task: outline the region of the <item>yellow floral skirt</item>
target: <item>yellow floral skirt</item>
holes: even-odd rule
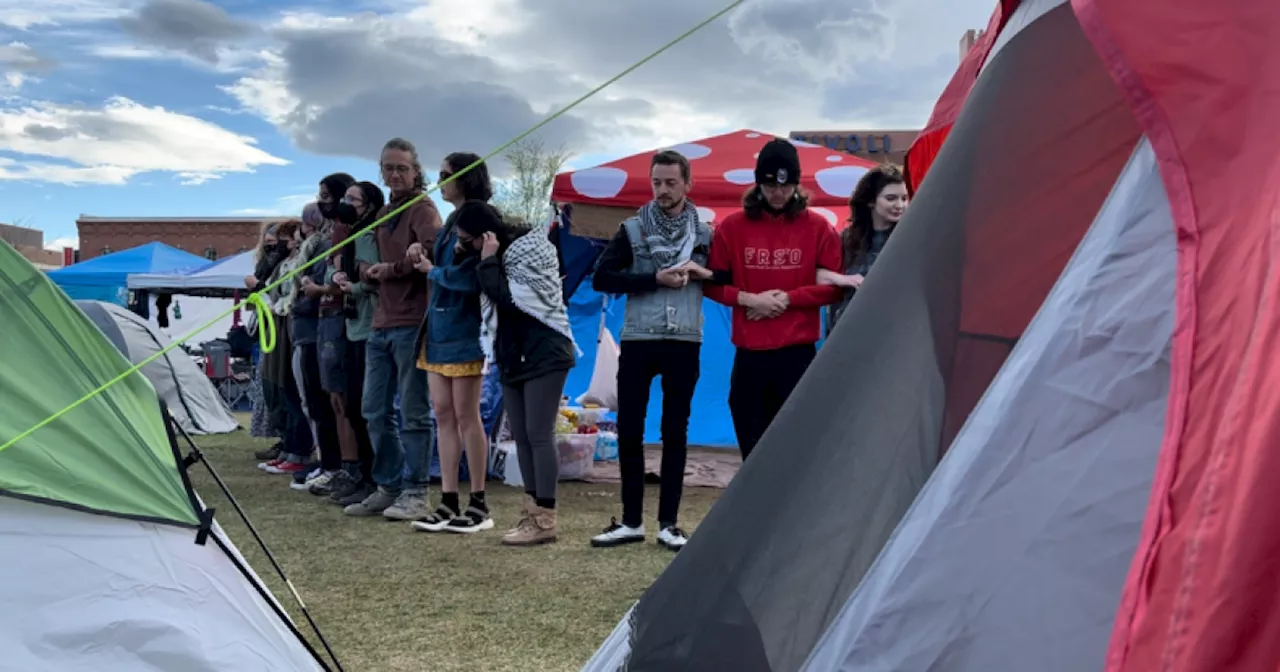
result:
[[[484,362],[480,360],[463,363],[430,363],[426,361],[425,355],[420,353],[417,362],[417,368],[449,378],[477,377],[482,375]]]

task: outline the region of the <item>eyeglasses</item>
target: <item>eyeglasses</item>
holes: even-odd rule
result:
[[[383,173],[395,173],[403,175],[406,175],[413,171],[413,166],[401,164],[400,165],[386,164],[382,164],[381,169]]]
[[[443,182],[448,179],[452,177],[455,173],[448,171],[443,171],[439,171],[438,182]]]
[[[363,200],[359,199],[355,199],[344,197],[341,201],[341,203],[354,206],[359,206],[363,205]]]

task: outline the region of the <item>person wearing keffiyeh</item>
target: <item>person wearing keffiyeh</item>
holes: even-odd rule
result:
[[[559,476],[559,457],[553,431],[565,380],[578,355],[570,326],[562,290],[557,251],[546,236],[507,224],[493,207],[485,203],[477,205],[470,216],[456,221],[457,246],[481,253],[476,272],[481,291],[482,328],[480,340],[487,357],[498,367],[503,386],[504,407],[517,448],[517,456],[526,491],[524,509],[517,525],[502,536],[503,545],[526,546],[553,542],[557,539],[556,493]]]
[[[689,161],[674,151],[662,151],[653,156],[650,170],[655,198],[624,223],[597,262],[592,286],[602,293],[627,296],[618,373],[618,434],[623,510],[620,524],[616,519],[591,541],[593,546],[609,547],[643,541],[644,433],[649,394],[654,377],[662,376],[663,395],[661,483],[658,516],[658,543],[676,552],[687,542],[687,535],[676,525],[687,455],[687,431],[693,395],[699,376],[703,318],[703,281],[715,281],[706,267],[712,235],[710,226],[700,221],[695,204],[686,197],[692,183]]]

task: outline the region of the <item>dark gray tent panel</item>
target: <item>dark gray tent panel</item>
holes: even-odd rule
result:
[[[628,628],[629,670],[796,670],[802,666],[849,599],[1062,273],[1138,142],[1139,128],[1067,6],[1061,6],[1028,23],[988,62],[921,191],[861,293],[758,448],[686,547],[634,608]],[[587,669],[616,669],[617,648],[600,653]]]
[[[1175,236],[1170,210],[1151,146],[1143,141],[1067,270],[889,543],[803,668],[812,672],[893,672],[914,670],[1075,672],[1101,669],[1124,580],[1137,545],[1165,422],[1174,318]]]

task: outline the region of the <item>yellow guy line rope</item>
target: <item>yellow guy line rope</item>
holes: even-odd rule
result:
[[[324,255],[310,261],[265,287],[253,293],[244,301],[225,311],[158,352],[138,363],[66,407],[24,431],[0,446],[0,451],[7,449],[131,375],[138,372],[148,364],[162,357],[196,334],[210,327],[247,304],[252,304],[260,317],[259,335],[262,352],[270,352],[275,346],[275,327],[271,312],[266,306],[267,302],[261,295],[271,290],[329,256]],[[694,26],[635,63],[478,160],[433,186],[409,201],[358,231],[331,248],[330,252],[340,249],[405,210],[445,184],[458,178],[470,170],[504,151],[532,134],[708,25],[735,9],[747,0],[736,0]]]

